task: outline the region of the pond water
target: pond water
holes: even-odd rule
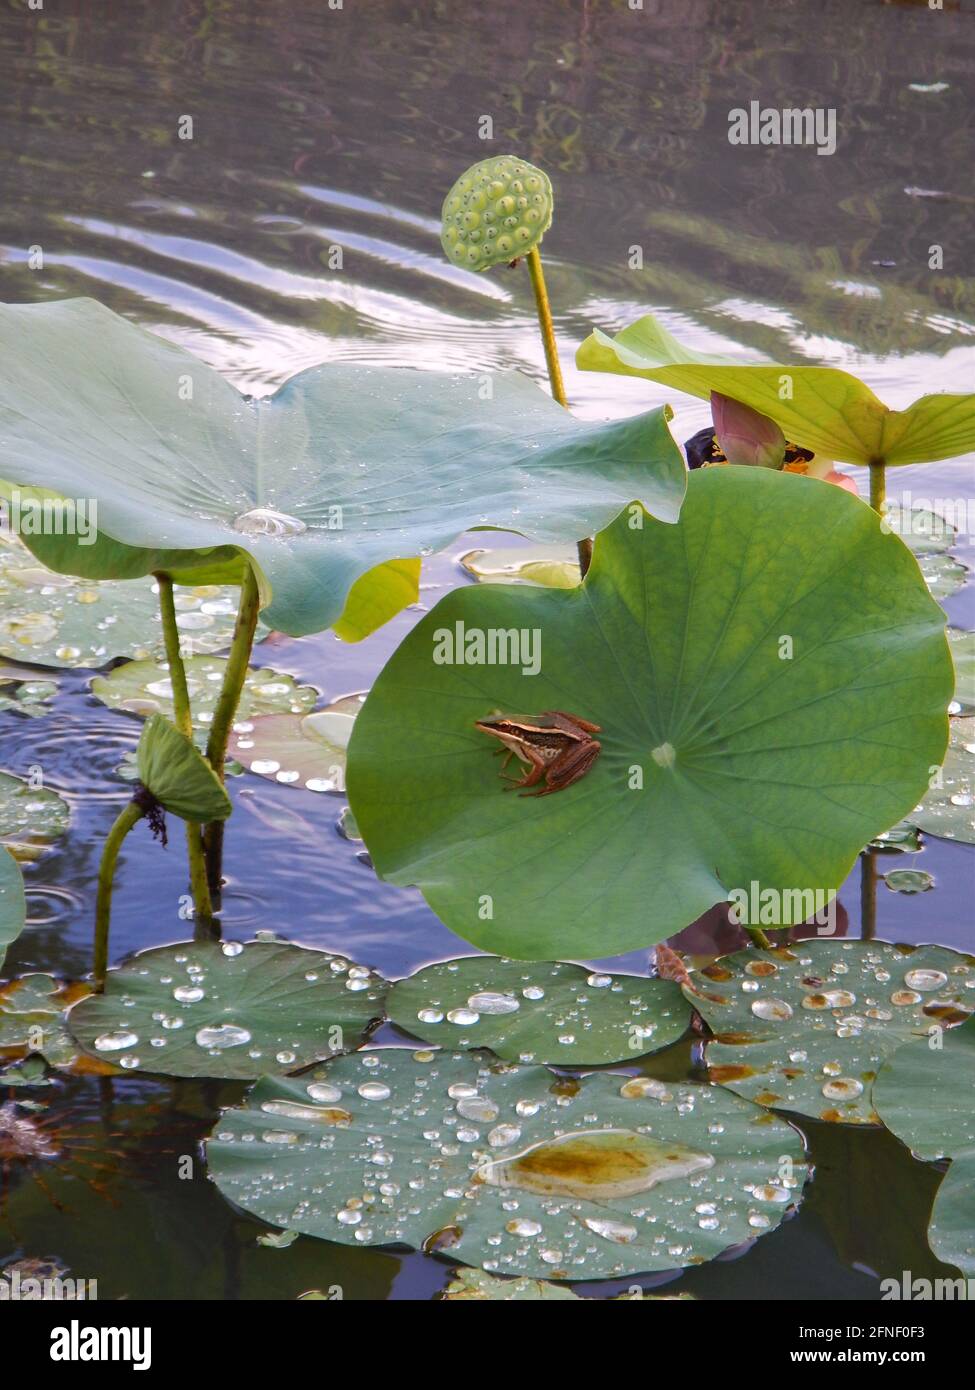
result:
[[[971,390],[975,357],[970,82],[975,69],[975,13],[859,0],[647,0],[638,11],[617,0],[493,7],[348,0],[341,9],[281,0],[48,0],[40,13],[13,2],[0,6],[0,299],[21,302],[87,294],[197,353],[249,393],[267,394],[297,370],[326,359],[457,370],[518,369],[545,379],[526,274],[503,270],[478,278],[448,266],[438,242],[440,199],[461,169],[489,153],[514,149],[553,175],[557,213],[544,250],[570,402],[587,418],[617,417],[672,400],[678,441],[707,423],[706,406],[648,384],[574,370],[573,348],[596,325],[612,332],[649,310],[693,348],[849,366],[895,407],[931,390]],[[222,1083],[71,1078],[51,1105],[80,1158],[45,1172],[48,1195],[28,1180],[14,1183],[0,1227],[0,1256],[56,1256],[81,1277],[97,1277],[101,1298],[294,1298],[305,1289],[342,1285],[346,1298],[431,1298],[449,1279],[447,1260],[300,1240],[285,1251],[257,1245],[261,1224],[233,1210],[206,1180],[179,1180],[175,1155],[194,1155],[217,1110],[242,1092]],[[343,801],[246,775],[233,779],[225,934],[243,939],[260,927],[347,954],[395,977],[469,949],[440,924],[416,893],[381,884],[336,826]],[[924,1227],[937,1179],[889,1135],[806,1123],[817,1174],[798,1216],[748,1250],[684,1274],[641,1279],[707,1297],[875,1299],[881,1276],[946,1274],[928,1249]],[[0,768],[23,775],[34,764],[72,806],[71,833],[27,872],[31,922],[5,966],[77,978],[89,969],[94,883],[101,840],[129,791],[114,773],[141,724],[92,700],[88,672],[61,673],[54,711],[41,721],[0,713]],[[912,897],[878,888],[877,937],[972,948],[972,850],[928,837],[921,854],[897,859],[932,872],[936,890]],[[112,955],[180,938],[178,855],[137,834],[126,844],[117,893]],[[254,658],[315,685],[327,700],[365,688],[418,615],[409,610],[361,647],[326,636],[264,641]],[[728,146],[728,110],[749,103],[836,107],[837,153]],[[899,471],[888,485],[928,499],[972,496],[972,459]],[[420,610],[465,579],[457,558],[481,540],[467,538],[425,564]],[[686,1042],[645,1062],[649,1075],[698,1076],[699,1055]],[[732,930],[699,926],[679,944],[702,954],[735,947]],[[846,932],[860,934],[858,875],[841,890]],[[972,627],[971,584],[945,602],[952,623]],[[494,117],[494,145],[476,138],[483,115]],[[944,269],[928,269],[933,244],[944,247]],[[645,972],[648,952],[616,963]],[[954,554],[975,564],[970,534]],[[192,116],[193,139],[176,138],[183,117]],[[30,269],[30,247],[43,248],[43,269]],[[343,247],[343,268],[329,269],[331,247]],[[642,247],[643,269],[629,269],[632,247]]]

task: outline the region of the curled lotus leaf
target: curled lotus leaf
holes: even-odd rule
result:
[[[211,767],[192,741],[161,715],[153,715],[146,722],[139,741],[136,757],[139,780],[164,809],[188,821],[204,823],[226,819],[231,813],[231,802],[224,788]]]
[[[975,394],[932,394],[920,398],[904,410],[891,410],[858,378],[838,368],[787,364],[746,364],[728,356],[694,353],[681,344],[651,315],[644,316],[612,337],[596,329],[577,350],[577,365],[582,369],[645,378],[708,400],[714,390],[763,414],[777,424],[789,440],[836,462],[865,465],[879,461],[891,466],[937,461],[975,450]]]

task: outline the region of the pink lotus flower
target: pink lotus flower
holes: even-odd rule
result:
[[[712,416],[717,443],[730,464],[780,469],[784,460],[786,443],[784,433],[775,422],[747,405],[712,390],[711,399]]]

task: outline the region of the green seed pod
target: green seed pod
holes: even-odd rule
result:
[[[457,181],[446,196],[443,206],[441,239],[446,255],[455,264],[480,272],[526,254],[541,241],[552,220],[553,208],[552,186],[546,174],[523,160],[511,155],[491,157],[472,166]]]

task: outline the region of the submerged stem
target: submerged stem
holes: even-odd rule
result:
[[[886,464],[881,460],[870,461],[869,467],[870,487],[870,506],[879,514],[883,515],[886,496]]]
[[[144,808],[133,799],[124,807],[111,828],[105,842],[99,867],[96,905],[93,972],[97,991],[103,991],[108,964],[109,934],[112,896],[116,864],[122,843],[130,830],[145,814]]]
[[[534,246],[528,254],[527,259],[547,368],[553,398],[564,407],[568,408],[555,336],[553,320],[538,247]],[[581,573],[585,578],[592,556],[592,540],[587,537],[579,542],[577,547]]]
[[[172,579],[167,575],[158,573],[154,577],[158,587],[160,608],[167,660],[173,694],[175,725],[184,736],[192,740],[193,732],[187,678],[180,648],[180,641],[174,603]],[[195,920],[207,923],[214,915],[208,882],[201,827],[198,823],[186,822],[186,837]]]
[[[224,782],[224,767],[231,728],[236,713],[247,672],[260,610],[260,600],[256,573],[251,565],[247,563],[241,586],[241,592],[233,639],[222,685],[210,730],[206,751],[207,758],[219,781]],[[203,839],[207,877],[211,894],[218,900],[222,884],[223,822],[211,822],[204,828]]]

